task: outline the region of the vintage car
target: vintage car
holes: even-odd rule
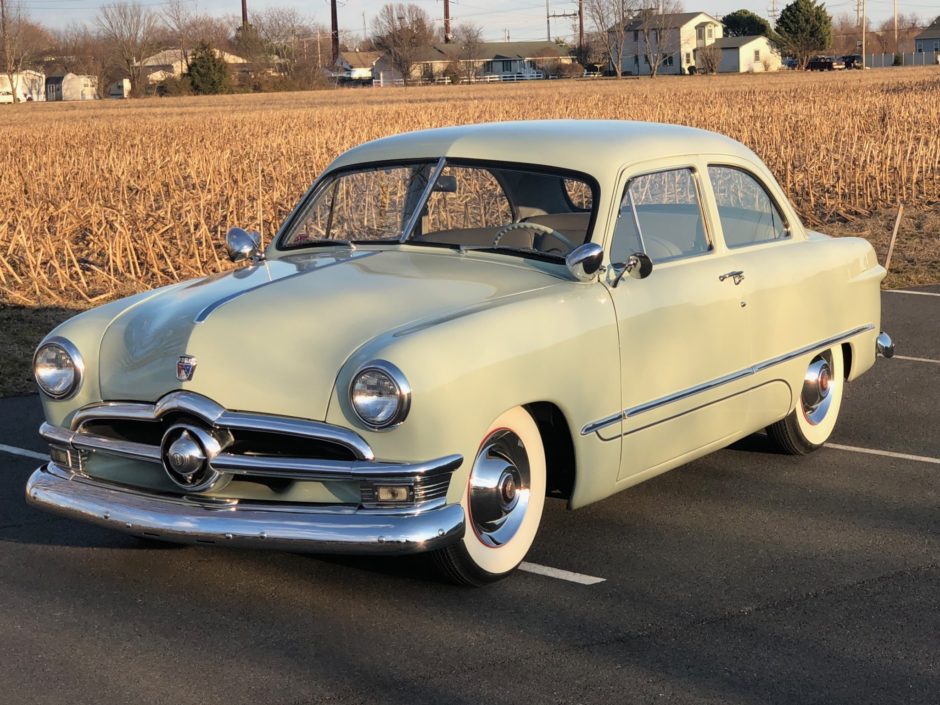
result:
[[[257,235],[234,228],[226,237],[230,255],[242,268],[147,292],[88,311],[59,326],[38,348],[33,362],[47,420],[40,429],[52,459],[30,477],[26,491],[30,504],[73,518],[156,540],[336,553],[393,554],[428,552],[448,578],[478,585],[505,576],[520,564],[534,541],[547,495],[579,508],[764,429],[784,451],[800,455],[819,448],[833,432],[846,384],[894,349],[880,329],[880,283],[885,274],[868,242],[807,231],[767,167],[746,147],[718,134],[678,126],[611,121],[535,121],[453,127],[399,135],[364,144],[339,156],[319,177],[263,252]]]

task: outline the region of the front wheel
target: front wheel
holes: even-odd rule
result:
[[[466,530],[461,542],[432,553],[435,564],[445,577],[459,584],[480,586],[506,577],[520,564],[531,547],[539,526],[544,505],[546,482],[546,465],[544,451],[537,425],[529,413],[521,407],[515,407],[499,416],[485,433],[475,458],[461,502],[466,516]]]
[[[832,434],[841,405],[845,375],[842,350],[841,346],[835,346],[813,357],[806,370],[796,407],[787,417],[767,427],[768,435],[785,453],[803,456],[820,448]]]

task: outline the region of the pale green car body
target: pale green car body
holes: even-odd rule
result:
[[[233,272],[175,285],[105,305],[69,320],[50,334],[71,341],[86,364],[80,389],[67,400],[42,397],[48,425],[68,432],[79,409],[104,402],[155,403],[174,391],[191,391],[228,410],[317,421],[352,431],[385,463],[409,463],[457,455],[462,458],[446,490],[446,506],[461,506],[477,449],[494,419],[516,406],[539,411],[550,485],[576,509],[761,430],[796,410],[809,360],[823,349],[841,347],[847,381],[873,366],[880,327],[880,283],[885,274],[868,242],[807,232],[768,169],[743,145],[712,133],[670,126],[609,122],[543,122],[449,128],[402,135],[362,145],[338,157],[326,173],[360,163],[446,157],[558,167],[594,176],[600,189],[591,241],[605,248],[604,270],[586,282],[577,280],[564,264],[496,253],[437,249],[407,244],[279,250],[274,240],[261,260]],[[639,174],[687,166],[697,175],[702,211],[712,249],[705,255],[656,264],[649,278],[612,281],[608,248],[626,183]],[[706,174],[709,163],[742,168],[760,180],[788,222],[789,238],[748,247],[728,249]],[[413,394],[405,422],[386,430],[369,429],[350,408],[349,389],[354,373],[371,360],[387,360],[405,373]],[[267,487],[230,484],[200,496],[286,503],[357,503],[355,483],[297,482],[275,497]],[[140,464],[98,451],[98,482],[126,485]],[[169,493],[173,488],[152,463],[138,490]],[[200,363],[191,381],[178,381],[175,372],[180,355],[193,355]],[[27,490],[32,502],[56,510],[55,502],[34,492]],[[107,519],[57,508],[64,513],[111,526]],[[448,542],[458,540],[465,530],[446,528]],[[729,272],[744,272],[742,282],[720,278]],[[408,551],[432,547],[419,539]],[[113,527],[146,534],[141,526]],[[186,541],[185,529],[170,538]]]

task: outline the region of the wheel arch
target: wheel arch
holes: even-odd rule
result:
[[[546,459],[546,495],[570,501],[574,488],[576,476],[576,465],[574,444],[570,425],[561,409],[554,403],[546,401],[527,403],[524,407],[533,418],[539,430]]]

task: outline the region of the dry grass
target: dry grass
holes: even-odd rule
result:
[[[766,161],[808,223],[835,234],[855,234],[870,238],[883,259],[898,202],[906,208],[888,284],[894,286],[940,281],[940,73],[929,68],[835,74],[676,78],[651,80],[541,82],[537,84],[462,86],[70,104],[0,106],[0,153],[5,157],[0,184],[0,394],[30,391],[28,360],[38,337],[72,310],[130,293],[224,268],[221,235],[234,224],[261,230],[268,237],[317,175],[337,153],[363,141],[401,131],[452,124],[528,118],[616,118],[682,123],[722,132],[747,144]]]
[[[913,213],[940,203],[940,75],[933,69],[903,69],[862,74],[667,78],[651,81],[542,82],[537,84],[439,87],[97,103],[3,106],[0,154],[11,155],[0,174],[0,304],[89,306],[117,296],[222,268],[221,237],[232,224],[261,229],[268,237],[322,168],[339,152],[362,141],[400,131],[458,123],[541,117],[623,118],[682,123],[717,130],[745,142],[767,162],[805,218],[812,226],[855,219],[903,201]],[[936,267],[917,274],[936,281]]]

